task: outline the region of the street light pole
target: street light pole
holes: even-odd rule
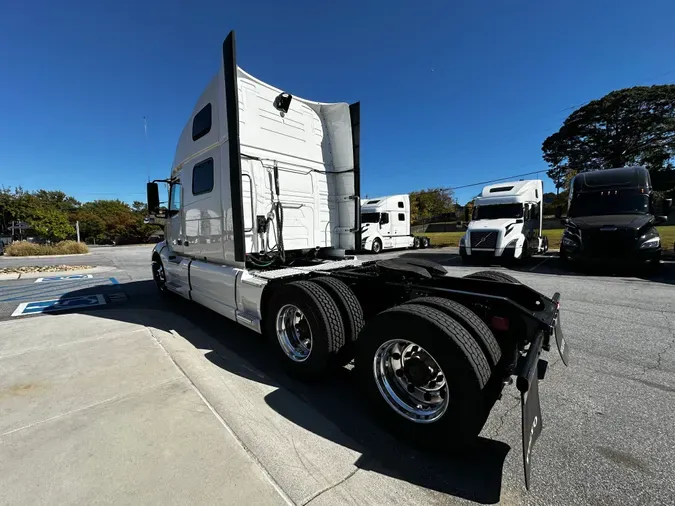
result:
[[[79,219],[78,221],[77,219],[76,224],[77,242],[80,243],[80,234],[79,223]]]

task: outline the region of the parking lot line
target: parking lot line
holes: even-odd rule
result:
[[[546,258],[536,265],[530,269],[528,270],[531,272],[538,268],[539,267],[544,263],[550,259],[554,255],[550,254],[546,256]]]

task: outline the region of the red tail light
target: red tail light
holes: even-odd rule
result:
[[[508,331],[509,329],[509,319],[504,317],[493,316],[492,319],[492,325],[491,325],[494,330],[501,331]]]

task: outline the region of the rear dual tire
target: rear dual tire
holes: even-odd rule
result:
[[[475,339],[465,327],[445,312],[425,304],[418,304],[413,301],[384,311],[369,321],[361,333],[356,358],[356,372],[368,405],[380,422],[397,436],[430,450],[458,448],[471,443],[479,433],[485,420],[485,406],[482,392],[491,375],[490,364]]]
[[[520,282],[514,277],[502,272],[498,271],[489,270],[487,271],[481,271],[464,276],[464,278],[473,279],[480,279],[484,280],[501,282],[515,284],[520,284]]]
[[[410,300],[407,304],[417,304],[434,308],[444,313],[458,322],[470,333],[479,346],[493,368],[497,365],[501,357],[501,349],[494,335],[485,322],[467,307],[452,300],[439,297],[422,297]]]
[[[336,366],[350,362],[354,353],[354,344],[364,324],[363,312],[357,298],[348,286],[337,278],[322,277],[309,281],[297,281],[285,284],[277,288],[269,303],[265,320],[265,333],[275,341],[274,346],[288,374],[303,380],[314,380],[321,379]]]

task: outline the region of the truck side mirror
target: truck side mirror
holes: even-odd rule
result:
[[[557,219],[561,219],[562,213],[562,207],[560,206],[556,206],[555,211],[555,218]]]
[[[158,184],[155,182],[148,182],[147,185],[147,194],[148,214],[157,214],[159,210],[160,201],[159,200],[159,193]]]
[[[470,220],[470,215],[469,211],[470,211],[468,207],[464,207],[464,220],[465,222],[469,222]]]

